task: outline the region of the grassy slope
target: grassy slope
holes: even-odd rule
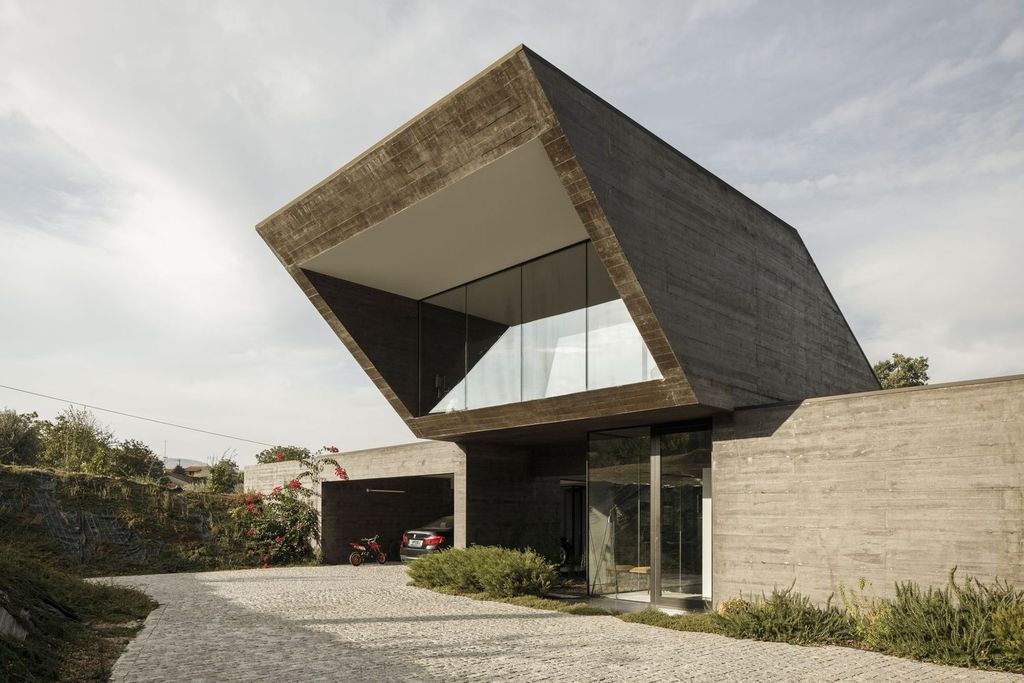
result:
[[[252,567],[252,563],[243,553],[242,530],[228,512],[234,502],[232,496],[194,492],[175,492],[154,483],[79,473],[0,465],[0,497],[17,503],[0,509],[0,542],[18,548],[22,554],[83,576],[101,576]],[[53,494],[65,515],[72,517],[79,511],[114,514],[129,529],[140,536],[150,555],[142,564],[129,561],[111,547],[94,547],[86,558],[65,556],[46,528],[42,516],[33,506],[40,481],[55,483]],[[203,520],[209,532],[204,539],[196,523]]]
[[[27,640],[20,642],[0,637],[0,681],[106,681],[114,662],[128,641],[141,626],[141,621],[157,605],[149,597],[136,590],[99,583],[87,583],[80,578],[27,557],[17,549],[9,546],[0,546],[0,604],[30,629]],[[21,616],[27,609],[27,618]]]

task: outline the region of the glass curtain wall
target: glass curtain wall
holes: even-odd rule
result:
[[[594,433],[590,435],[588,466],[588,577],[591,594],[647,602],[650,588],[650,438],[648,428],[608,432]]]
[[[705,541],[710,542],[710,533],[706,539],[705,527],[710,528],[710,518],[704,519],[705,509],[710,500],[711,462],[711,432],[706,429],[662,433],[656,437],[660,459],[660,514],[659,595],[663,602],[678,601],[690,606],[698,606],[705,600],[710,600],[710,570],[704,577],[703,554]]]
[[[662,378],[661,374],[640,334],[592,244],[587,243],[587,387],[592,389],[622,385]]]
[[[711,432],[708,423],[670,428],[641,428],[591,433],[588,443],[588,580],[590,595],[683,608],[699,608],[711,599],[711,515]]]
[[[420,413],[434,413],[477,408],[543,398],[662,378],[655,363],[591,243],[587,241],[420,301]]]
[[[523,359],[523,400],[530,400],[572,393],[586,390],[586,245],[581,244],[522,265],[524,326],[522,355]]]

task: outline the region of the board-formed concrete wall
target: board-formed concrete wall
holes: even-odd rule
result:
[[[922,584],[943,584],[951,567],[984,580],[999,576],[1024,587],[1024,376],[813,399],[794,404],[737,410],[730,418],[715,419],[713,461],[714,495],[714,594],[716,603],[729,596],[787,586],[795,580],[797,590],[822,601],[842,583],[853,586],[861,576],[871,582],[878,595],[891,595],[894,582],[911,579]]]

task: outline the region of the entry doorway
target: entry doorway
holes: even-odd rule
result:
[[[588,592],[592,595],[673,608],[700,609],[711,599],[710,551],[711,545],[711,432],[707,422],[662,427],[645,427],[591,433],[588,442]]]

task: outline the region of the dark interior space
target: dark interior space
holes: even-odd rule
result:
[[[453,476],[421,476],[416,477],[396,477],[325,483],[322,492],[323,498],[322,539],[325,561],[333,564],[346,562],[350,550],[349,541],[378,534],[390,560],[397,560],[402,533],[428,523],[442,516],[453,514]]]

